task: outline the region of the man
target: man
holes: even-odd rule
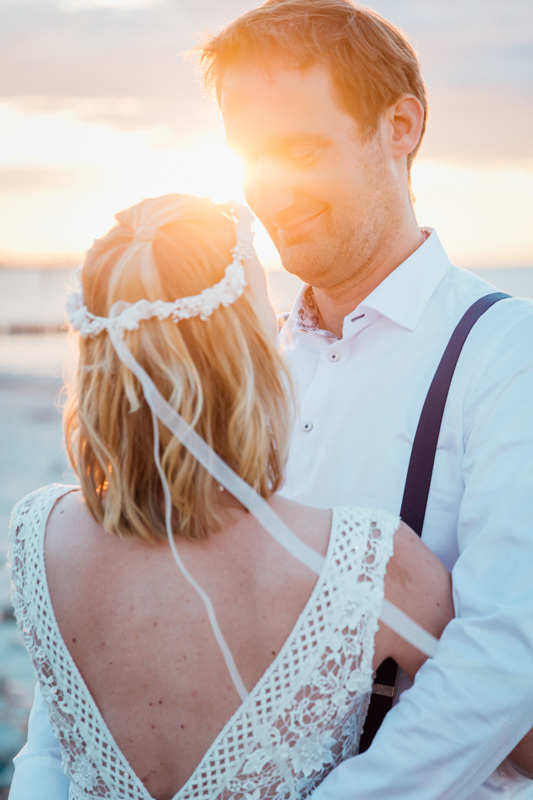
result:
[[[246,196],[278,247],[285,267],[309,284],[298,299],[281,335],[281,343],[295,370],[301,411],[291,450],[285,494],[317,506],[356,503],[399,511],[413,439],[427,390],[451,333],[467,308],[493,288],[450,264],[434,232],[418,228],[409,196],[409,168],[426,126],[426,97],[415,54],[398,31],[372,12],[354,7],[348,0],[271,0],[229,26],[203,48],[207,82],[216,88],[230,145],[241,151],[246,164]],[[349,798],[419,800],[505,797],[533,798],[533,784],[501,763],[533,723],[533,589],[530,581],[533,459],[533,306],[526,301],[504,300],[488,311],[472,331],[460,359],[449,396],[440,437],[423,538],[453,572],[456,619],[445,632],[436,658],[423,666],[414,685],[389,714],[369,751],[337,768],[314,794],[317,800]],[[19,759],[11,800],[32,798],[32,763],[52,772],[53,742],[42,725],[43,713],[37,705],[26,753]]]
[[[246,198],[277,246],[285,268],[309,284],[298,299],[281,335],[281,345],[293,365],[299,386],[300,420],[294,435],[284,492],[295,500],[323,506],[354,502],[399,511],[415,431],[428,387],[455,326],[472,303],[494,289],[450,264],[434,232],[419,229],[410,200],[409,169],[424,131],[427,110],[424,86],[415,54],[399,32],[379,16],[343,0],[270,0],[232,23],[203,48],[207,83],[217,90],[229,145],[242,154],[246,167]],[[423,538],[453,572],[456,619],[445,632],[437,657],[422,668],[413,687],[389,714],[369,751],[335,770],[314,795],[317,800],[359,797],[367,799],[533,797],[533,783],[512,775],[506,767],[492,774],[533,722],[533,583],[530,579],[533,459],[533,306],[526,301],[501,300],[475,326],[462,353],[452,385],[441,430]]]

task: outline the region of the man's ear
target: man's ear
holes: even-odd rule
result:
[[[417,146],[422,132],[424,120],[424,110],[419,100],[411,94],[405,94],[389,107],[383,118],[385,126],[387,143],[393,156],[398,157],[408,156]]]

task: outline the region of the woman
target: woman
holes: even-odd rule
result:
[[[81,333],[79,370],[64,413],[69,456],[82,487],[47,487],[27,497],[14,511],[12,530],[14,604],[62,752],[72,798],[243,798],[307,796],[335,764],[356,751],[376,666],[391,655],[412,677],[426,656],[389,627],[397,627],[390,603],[417,621],[431,636],[415,627],[413,640],[427,653],[452,615],[450,577],[438,560],[407,527],[386,512],[355,508],[317,510],[278,498],[291,428],[290,375],[275,346],[275,319],[268,301],[264,276],[251,247],[244,211],[185,196],[171,195],[146,201],[116,216],[119,223],[90,249],[82,270],[82,294],[71,301],[70,320]]]

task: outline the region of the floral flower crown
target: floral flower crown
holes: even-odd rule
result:
[[[122,339],[125,332],[139,328],[139,322],[154,318],[161,320],[171,317],[175,322],[197,316],[204,321],[220,306],[229,306],[242,295],[246,282],[243,263],[253,254],[253,234],[251,230],[252,214],[243,206],[235,202],[225,204],[225,210],[234,221],[236,228],[236,244],[232,251],[232,262],[226,267],[224,277],[216,284],[205,289],[198,295],[180,298],[172,302],[140,300],[135,303],[118,302],[113,305],[107,318],[93,315],[85,305],[81,286],[68,294],[66,302],[67,317],[72,328],[80,332],[81,338],[92,338],[104,331],[112,330]],[[200,201],[196,197],[185,195],[167,195],[163,197],[146,200],[116,215],[116,219],[133,233],[129,247],[139,247],[138,257],[153,260],[152,243],[163,225],[178,221],[189,221],[194,218],[194,209]]]

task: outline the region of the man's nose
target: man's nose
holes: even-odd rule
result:
[[[292,185],[288,174],[272,159],[262,158],[257,161],[252,172],[246,179],[245,192],[247,201],[256,216],[264,223],[282,217],[286,211],[290,210],[295,203],[296,193]]]

